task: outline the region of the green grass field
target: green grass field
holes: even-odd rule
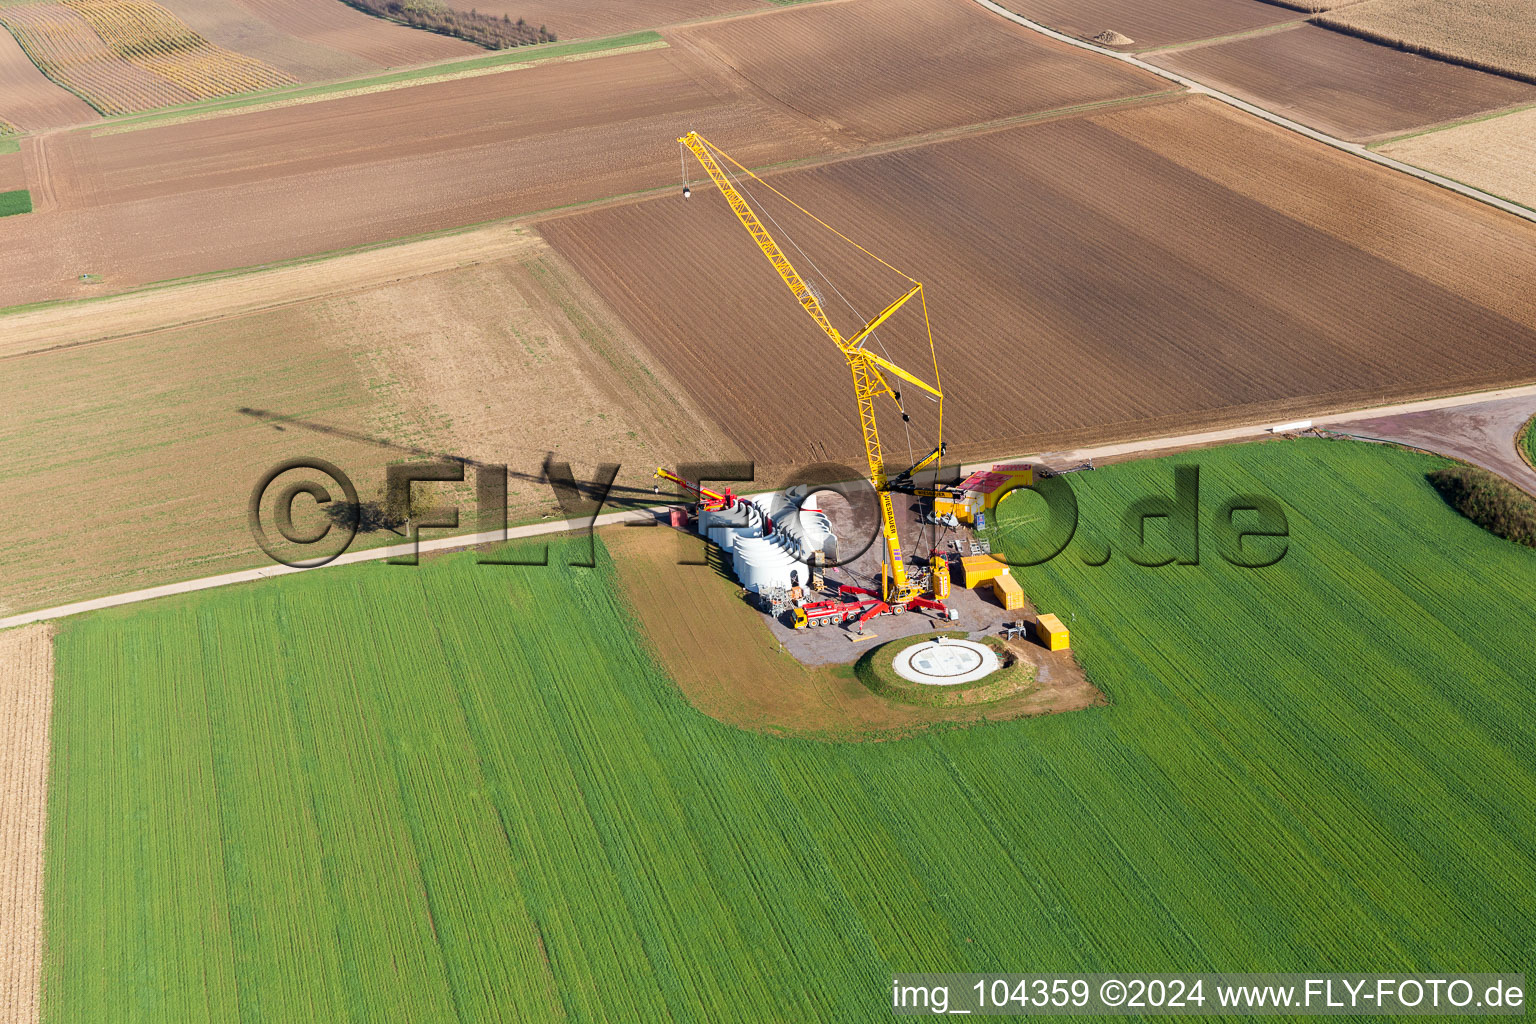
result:
[[[30,213],[33,209],[29,190],[23,189],[11,191],[0,192],[0,217],[18,214]]]
[[[1527,460],[1532,466],[1536,468],[1536,417],[1525,424],[1521,437],[1521,442],[1524,447],[1524,453]]]
[[[411,567],[359,565],[71,619],[59,637],[48,861],[44,1020],[56,1024],[143,1022],[621,1020],[886,1020],[890,971],[1536,970],[1536,722],[1531,713],[1536,553],[1487,536],[1444,505],[1422,478],[1438,460],[1335,442],[1294,442],[1200,453],[1210,504],[1232,489],[1274,491],[1289,507],[1290,553],[1270,570],[1237,570],[1210,554],[1199,567],[1084,566],[1073,554],[1018,574],[1041,607],[1075,617],[1074,643],[1113,707],[879,743],[845,744],[773,738],[723,726],[690,708],[636,640],[602,555],[598,570],[488,568],[459,555]],[[1150,488],[1172,491],[1168,461],[1112,467],[1076,477],[1085,524],[1099,523]],[[1026,519],[1032,498],[1013,498],[1003,529]]]

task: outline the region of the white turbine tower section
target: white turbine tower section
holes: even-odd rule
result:
[[[749,498],[761,513],[773,521],[773,534],[764,537],[762,530],[762,516],[734,511],[705,512],[700,514],[699,531],[731,558],[733,570],[744,589],[754,593],[776,588],[786,589],[796,584],[805,585],[809,578],[808,567],[818,551],[825,551],[834,538],[830,520],[816,505],[814,498],[805,499],[798,509],[793,499],[780,492]]]

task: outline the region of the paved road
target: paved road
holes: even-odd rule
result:
[[[1536,211],[1456,181],[1377,153],[1359,144],[1346,141],[1284,117],[1202,83],[1148,63],[1132,55],[1103,47],[1056,31],[1010,11],[991,0],[973,0],[991,12],[1046,36],[1079,48],[1123,62],[1185,87],[1194,93],[1211,97],[1268,122],[1363,159],[1417,178],[1492,206],[1532,222],[1536,222]]]
[[[1496,433],[1511,421],[1518,403],[1536,408],[1536,384],[1469,395],[1446,397],[1316,417],[1316,426],[1383,422],[1419,422],[1410,417],[1429,416],[1424,422],[1443,424],[1442,430],[1451,430],[1457,422],[1485,424],[1478,428],[1494,441]],[[163,597],[292,574],[410,554],[414,546],[407,544],[346,553],[326,566],[306,569],[275,565],[171,584],[0,618],[0,629],[57,619],[84,612],[137,603]],[[1087,460],[1157,452],[1254,438],[1270,434],[1270,424],[1255,423],[1246,426],[1112,444],[1063,452],[1039,453],[998,461],[1044,461],[1057,466],[1075,465]],[[506,531],[421,540],[419,550],[428,553],[577,530],[589,525],[585,521],[563,520],[512,528]],[[598,516],[594,524],[604,526],[655,517],[658,509],[631,509]],[[1422,445],[1453,454],[1454,432]],[[1505,410],[1495,417],[1475,410],[1497,405]],[[989,468],[990,462],[963,467],[966,471]],[[1466,408],[1474,410],[1471,416],[1460,418],[1454,412]],[[1515,422],[1508,435],[1511,439],[1519,424]],[[1362,427],[1355,427],[1359,433],[1371,433]]]

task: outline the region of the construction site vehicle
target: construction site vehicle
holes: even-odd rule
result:
[[[1010,574],[1010,567],[988,554],[971,554],[963,557],[959,560],[962,578],[962,586],[966,589],[974,589],[992,580],[997,577]]]
[[[949,608],[941,601],[920,596],[915,596],[899,604],[890,605],[882,610],[894,613],[900,613],[922,609],[935,612],[937,617],[950,621],[958,619],[958,610]],[[839,588],[840,596],[846,598],[855,595],[880,596],[870,589],[845,584]]]
[[[862,633],[864,624],[875,616],[890,611],[889,606],[876,597],[850,601],[830,600],[807,603],[792,609],[792,626],[797,629],[846,623],[856,632]]]
[[[829,320],[816,293],[805,282],[715,156],[720,157],[785,200],[793,202],[693,130],[677,141],[694,155],[803,310],[840,351],[851,371],[870,476],[880,502],[882,520],[881,531],[885,545],[880,598],[894,607],[907,605],[921,590],[907,575],[903,562],[889,480],[876,421],[876,399],[886,395],[894,401],[905,423],[911,418],[902,405],[901,392],[890,380],[904,381],[932,396],[939,406],[939,431],[942,435],[942,392],[938,386],[936,355],[934,362],[934,386],[864,347],[871,335],[916,296],[922,305],[925,328],[929,324],[922,284],[899,272],[913,286],[846,339]],[[913,472],[938,460],[945,449],[941,440],[933,453],[897,478],[910,478]],[[791,204],[824,227],[831,228],[797,204]],[[874,258],[872,254],[837,232],[838,236]]]
[[[1037,628],[1037,639],[1052,652],[1070,649],[1069,632],[1055,614],[1043,614],[1038,617]]]
[[[991,581],[994,595],[1005,610],[1013,611],[1023,609],[1025,601],[1025,596],[1022,588],[1016,580],[1009,575],[1005,574],[994,577]]]

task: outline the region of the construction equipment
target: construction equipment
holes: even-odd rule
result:
[[[942,552],[936,552],[931,559],[931,588],[935,599],[942,601],[949,597],[951,583],[948,559]]]
[[[698,496],[700,506],[711,511],[730,510],[741,509],[750,516],[760,517],[763,527],[763,536],[771,535],[773,528],[772,519],[754,503],[733,493],[729,487],[722,493],[714,491],[662,468],[657,468],[655,476],[673,483]],[[659,484],[655,489],[659,493]]]
[[[935,357],[934,386],[864,347],[871,334],[915,297],[922,303],[925,328],[929,325],[922,285],[882,260],[878,261],[910,282],[912,287],[846,339],[828,318],[817,295],[801,277],[747,200],[741,195],[716,155],[787,200],[782,194],[692,130],[678,142],[692,152],[801,307],[844,356],[852,374],[869,471],[880,502],[884,545],[881,592],[877,596],[894,607],[905,606],[918,597],[921,588],[907,576],[884,457],[876,421],[876,399],[888,395],[900,410],[904,422],[911,421],[901,404],[901,393],[888,378],[904,381],[932,396],[938,402],[940,430],[942,434],[942,400]],[[941,457],[944,447],[941,440],[934,453],[898,477],[910,481],[911,474]],[[876,260],[872,253],[838,233],[840,237]],[[815,216],[793,203],[808,216]]]
[[[851,629],[862,634],[864,624],[877,615],[889,611],[889,605],[877,598],[868,598],[860,600],[829,600],[805,603],[792,609],[792,627],[798,629],[851,622]]]
[[[920,596],[915,596],[906,602],[881,609],[875,613],[913,611],[920,609],[926,609],[936,612],[940,618],[951,621],[958,619],[958,611],[949,608],[941,601]],[[860,595],[879,598],[877,592],[864,588],[846,584],[839,587],[840,597],[847,598],[854,595]]]

